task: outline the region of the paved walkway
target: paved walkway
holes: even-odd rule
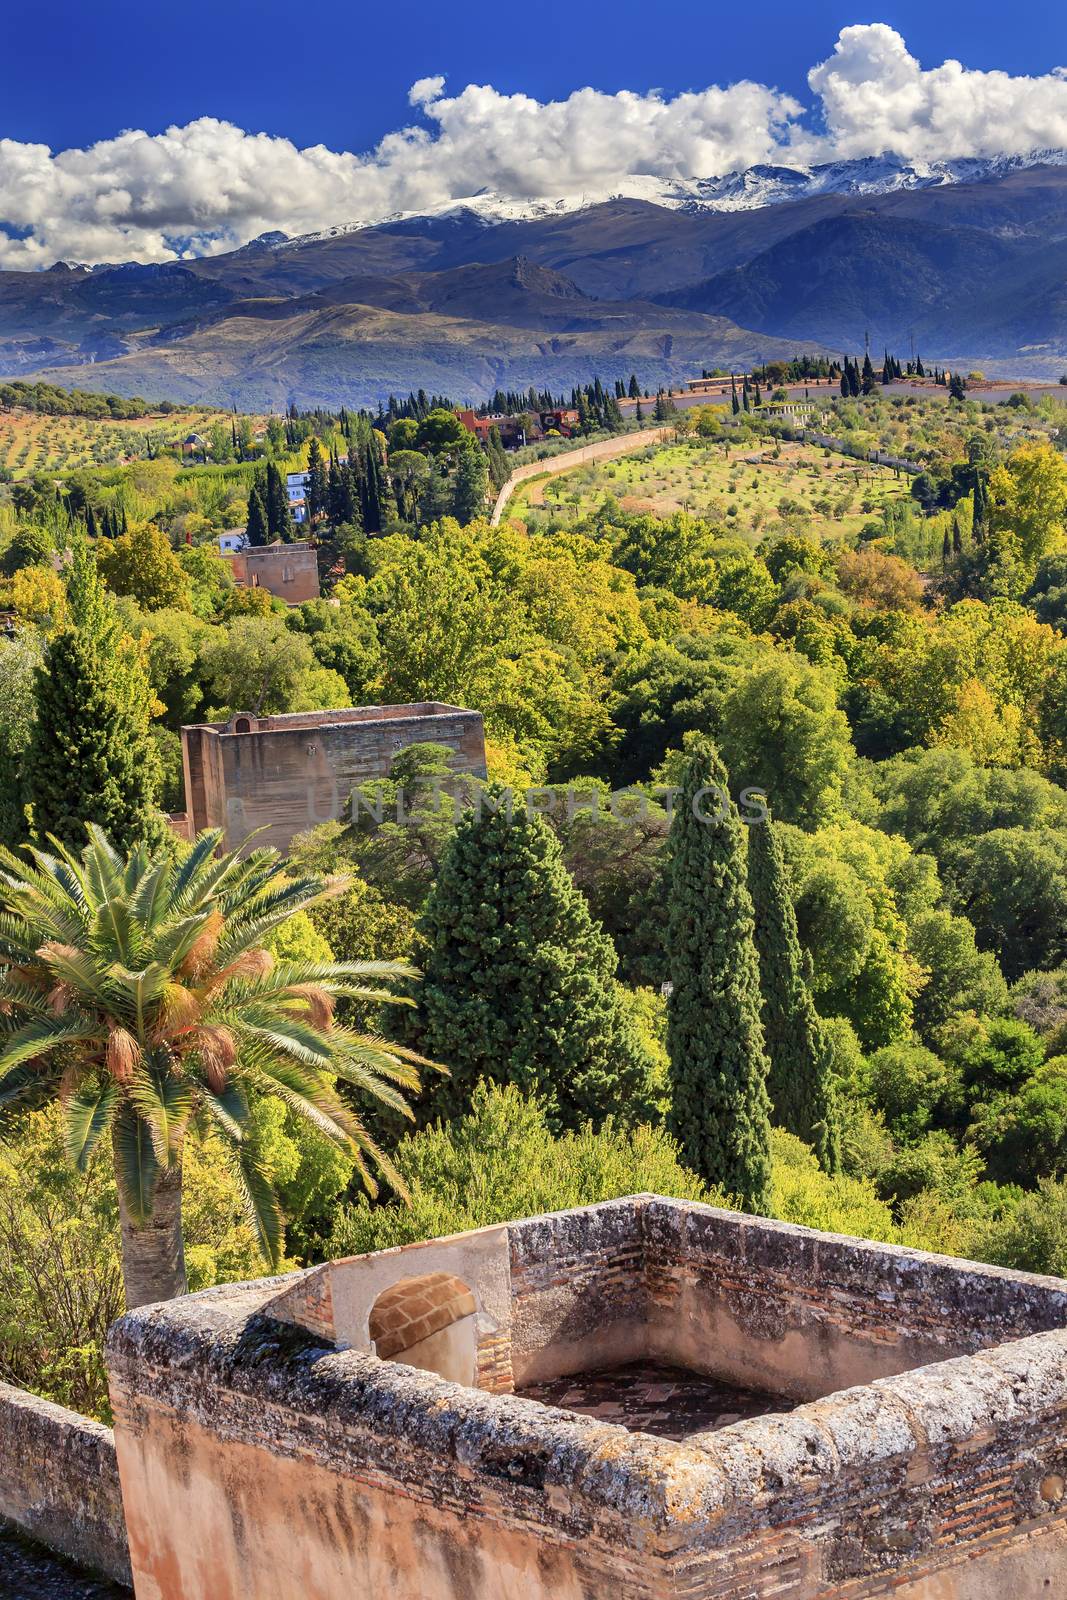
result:
[[[0,1600],[133,1600],[131,1591],[117,1585],[87,1577],[63,1559],[0,1530]]]
[[[678,1441],[755,1416],[791,1410],[795,1402],[734,1387],[682,1369],[644,1361],[612,1369],[574,1375],[521,1389],[521,1396],[656,1436]]]

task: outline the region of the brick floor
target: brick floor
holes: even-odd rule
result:
[[[525,1387],[517,1392],[527,1398],[678,1442],[696,1433],[717,1429],[748,1417],[793,1409],[793,1402],[762,1393],[736,1388],[683,1369],[647,1362],[580,1374]]]

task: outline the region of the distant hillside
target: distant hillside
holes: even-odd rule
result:
[[[911,337],[918,330],[927,344],[953,338],[975,300],[1018,270],[1019,247],[973,228],[947,227],[883,217],[872,212],[828,218],[783,240],[744,265],[662,298],[669,305],[732,318],[788,338],[811,336],[852,349],[862,345],[868,333],[875,349],[907,349]]]
[[[76,386],[166,396],[185,402],[210,402],[256,410],[280,408],[293,399],[302,406],[371,402],[416,388],[479,399],[502,387],[555,387],[639,371],[647,382],[679,383],[709,358],[739,368],[792,353],[794,343],[767,339],[721,319],[648,305],[646,321],[632,305],[579,300],[571,302],[582,314],[556,315],[557,328],[548,331],[540,317],[528,328],[518,321],[497,323],[435,313],[411,314],[360,304],[299,308],[251,303],[203,323],[148,337],[119,359],[47,370],[50,380]]]
[[[272,235],[226,255],[165,265],[0,273],[0,375],[40,375],[80,387],[246,406],[374,401],[414,385],[482,399],[497,387],[560,386],[637,371],[648,385],[678,383],[705,366],[737,366],[802,350],[857,351],[865,338],[907,354],[914,342],[931,360],[989,363],[1054,378],[1067,366],[1067,165],[1017,164],[963,181],[846,163],[849,173],[755,171],[739,196],[727,186],[714,202],[615,199],[582,208],[495,220],[489,203],[289,240]]]

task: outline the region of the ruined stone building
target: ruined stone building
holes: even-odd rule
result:
[[[729,1600],[1028,1600],[1067,1593],[1067,1282],[836,1236],[696,1204],[644,1195],[343,1260],[280,1278],[217,1288],[127,1315],[112,1327],[107,1350],[115,1432],[25,1395],[0,1392],[0,1515],[86,1563],[134,1580],[137,1600]]]
[[[220,536],[220,553],[227,562],[235,584],[246,587],[260,587],[291,605],[319,598],[321,593],[317,551],[307,541],[277,542],[262,546],[251,546],[239,529]]]
[[[341,815],[353,787],[388,774],[394,754],[413,743],[436,742],[453,750],[453,771],[482,778],[486,777],[484,731],[481,713],[437,702],[260,716],[242,712],[226,722],[182,727],[182,741],[186,812],[182,827],[190,836],[207,827],[223,827],[227,847],[236,848],[256,832],[256,844],[286,848],[295,834]]]

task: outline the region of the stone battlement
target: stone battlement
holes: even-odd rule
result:
[[[223,827],[226,847],[237,848],[255,833],[255,843],[285,849],[295,834],[341,816],[353,788],[374,778],[388,776],[393,756],[411,744],[433,741],[452,749],[455,774],[486,777],[484,733],[481,713],[439,702],[262,715],[242,711],[225,723],[192,724],[181,728],[187,836],[209,827]]]
[[[378,1591],[396,1600],[798,1600],[893,1594],[907,1600],[980,1600],[1061,1592],[1067,1583],[1067,1284],[775,1223],[694,1204],[643,1196],[331,1263],[282,1280],[221,1288],[122,1318],[108,1341],[116,1439],[135,1577],[156,1600],[188,1600],[203,1594],[333,1598]],[[652,1360],[759,1399],[761,1413],[670,1440],[513,1392],[571,1375],[601,1374]]]

